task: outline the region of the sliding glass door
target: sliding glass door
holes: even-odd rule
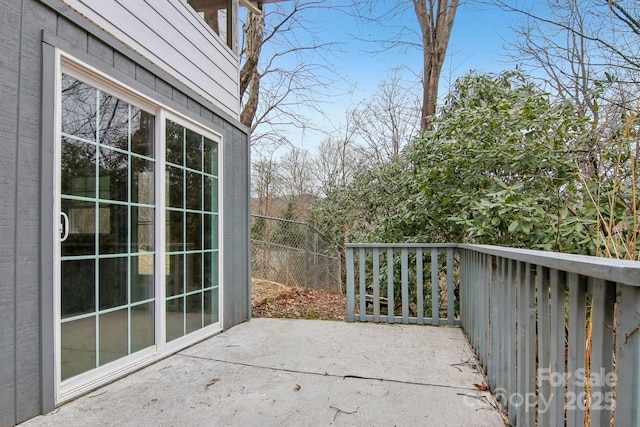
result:
[[[57,214],[60,234],[57,258],[58,280],[56,284],[58,322],[56,330],[58,380],[61,387],[75,388],[148,357],[159,357],[219,329],[219,200],[218,158],[219,136],[146,100],[138,102],[122,88],[116,86],[112,92],[102,79],[94,86],[90,75],[71,70],[61,74],[59,100],[60,136],[58,150]]]

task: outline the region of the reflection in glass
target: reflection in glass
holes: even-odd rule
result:
[[[100,126],[99,131],[99,143],[124,150],[128,150],[129,122],[129,104],[112,95],[107,94],[103,92],[99,92],[99,122]]]
[[[186,292],[196,291],[202,289],[202,253],[197,253],[193,254],[186,254]]]
[[[215,288],[210,291],[206,291],[203,293],[204,297],[204,324],[207,325],[219,322],[218,303],[218,288]]]
[[[154,146],[153,142],[154,138],[154,115],[139,109],[134,106],[130,106],[131,112],[131,151],[138,154],[148,157],[154,157]]]
[[[191,169],[202,171],[202,135],[188,129],[186,131],[186,166]]]
[[[62,132],[66,134],[73,135],[91,141],[96,141],[97,125],[97,118],[96,108],[97,90],[91,86],[79,81],[72,77],[62,74],[61,118]]]
[[[218,147],[217,143],[207,138],[204,138],[203,158],[204,160],[204,171],[205,173],[217,176],[218,172]]]
[[[131,206],[131,253],[149,252],[154,250],[154,208]]]
[[[169,252],[174,252],[184,249],[183,219],[184,213],[181,211],[172,211],[166,210],[166,250]]]
[[[202,249],[202,215],[199,213],[191,213],[187,212],[186,215],[186,250],[190,251],[194,250],[198,250]]]
[[[217,252],[204,252],[204,282],[203,287],[206,288],[214,287],[218,286],[218,261]]]
[[[90,370],[96,367],[96,354],[95,317],[90,317],[67,322],[61,324],[61,341],[60,345],[61,353],[61,378],[63,381],[74,376]]]
[[[154,296],[154,255],[150,254],[151,255],[135,256],[131,256],[131,268],[130,293],[131,303],[137,302],[153,298]]]
[[[218,198],[217,179],[205,176],[203,179],[204,205],[203,210],[206,212],[217,212],[218,208]]]
[[[201,210],[202,202],[202,174],[186,171],[186,208],[192,210]]]
[[[186,333],[190,333],[199,329],[202,327],[202,296],[201,292],[196,294],[186,296]]]
[[[167,342],[183,336],[184,334],[184,322],[183,303],[184,297],[179,297],[181,298],[167,300],[166,305],[166,338]]]
[[[184,136],[185,128],[167,119],[166,124],[166,161],[178,165],[183,165],[184,149]]]
[[[217,229],[218,224],[217,223],[218,218],[217,215],[205,214],[203,216],[203,228],[204,232],[203,236],[204,240],[204,249],[217,249],[217,244],[218,240]]]
[[[143,204],[154,204],[154,162],[133,156],[131,158],[131,175],[132,179],[131,186],[131,202]]]
[[[96,191],[96,145],[75,140],[67,137],[62,137],[61,168],[61,194],[81,197],[94,198]]]
[[[183,282],[184,266],[183,254],[177,255],[168,255],[167,258],[166,293],[167,296],[172,296],[182,294],[184,290]]]
[[[120,310],[99,315],[99,363],[101,366],[105,364],[118,359],[128,354],[128,309],[125,308]]]
[[[183,208],[183,183],[184,185],[183,176],[183,169],[170,166],[166,166],[166,198],[167,206],[178,208]]]
[[[128,249],[127,245],[128,239],[128,209],[126,205],[120,205],[104,203],[99,203],[100,212],[99,237],[99,254],[127,253]]]
[[[116,258],[104,258],[99,260],[99,285],[100,293],[99,295],[100,309],[103,310],[127,304],[127,293],[128,261],[128,257],[120,257]]]
[[[61,243],[61,256],[67,256],[91,255],[95,254],[95,240],[96,236],[95,223],[96,204],[92,202],[88,202],[73,200],[61,199],[61,211],[65,213],[69,220],[68,227],[69,227],[67,239]]]
[[[131,353],[144,349],[155,344],[154,317],[154,307],[153,303],[146,303],[131,307]]]
[[[123,202],[128,200],[128,155],[105,147],[100,147],[99,152],[99,166],[100,181],[108,183],[108,192],[105,194],[101,191],[100,197]]]
[[[95,310],[95,263],[94,259],[89,259],[85,260],[66,260],[61,262],[61,317],[65,318],[80,314],[89,313]]]

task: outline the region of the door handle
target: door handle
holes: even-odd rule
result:
[[[68,238],[69,232],[69,219],[65,212],[60,212],[63,221],[59,226],[59,231],[62,235],[60,241],[63,242]]]

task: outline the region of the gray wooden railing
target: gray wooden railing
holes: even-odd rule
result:
[[[461,325],[485,371],[490,388],[507,413],[512,424],[519,426],[584,426],[586,418],[591,426],[640,426],[640,263],[600,258],[481,245],[387,244],[348,244],[347,249],[347,289],[348,321]],[[387,305],[383,304],[382,290],[386,290]],[[434,308],[447,316],[433,316]],[[454,296],[459,289],[459,300]]]

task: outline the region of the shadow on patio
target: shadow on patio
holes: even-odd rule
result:
[[[394,325],[275,319],[254,319],[200,343],[65,405],[52,413],[26,422],[23,426],[60,425],[159,425],[263,426],[373,425],[503,426],[502,419],[483,396],[472,384],[485,381],[477,371],[473,353],[460,329]]]

